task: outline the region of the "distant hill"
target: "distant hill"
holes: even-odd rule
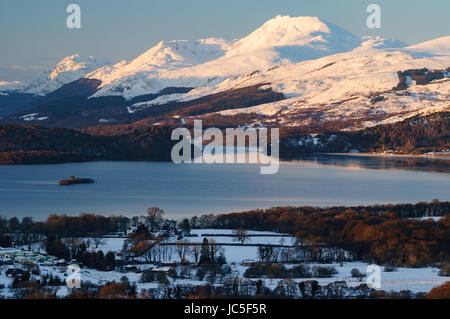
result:
[[[175,142],[171,140],[171,133],[173,126],[145,126],[101,126],[87,129],[82,132],[73,130],[57,128],[46,128],[35,125],[0,125],[0,164],[27,164],[72,162],[102,160],[160,161],[169,161],[172,147]],[[309,130],[285,129],[280,130],[280,154],[282,158],[292,158],[313,153],[386,152],[398,154],[423,154],[429,152],[450,153],[450,112],[441,112],[424,116],[416,116],[401,122],[377,126],[353,132],[331,131],[324,131],[319,134],[312,134]]]
[[[450,154],[450,112],[440,112],[423,116],[415,116],[396,123],[380,125],[353,132],[331,131],[324,132],[320,134],[303,133],[294,131],[282,130],[280,150],[281,154],[285,157],[295,157],[303,154],[318,153],[374,152],[379,153],[385,152],[397,154],[422,154],[430,152],[440,152]]]
[[[39,126],[7,125],[0,125],[0,164],[33,164],[89,161],[100,160],[127,160],[166,161],[170,160],[170,154],[173,143],[170,138],[171,131],[167,128],[160,128],[154,127],[124,135],[110,136],[94,136],[67,129],[46,128]]]

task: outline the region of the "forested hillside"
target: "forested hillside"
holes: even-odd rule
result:
[[[34,125],[0,125],[0,164],[54,163],[99,160],[170,160],[171,147],[173,143],[170,138],[172,127],[160,126],[147,126],[135,129],[112,126],[98,127],[82,132],[66,129],[50,128]],[[344,153],[356,150],[363,152],[390,152],[400,154],[422,154],[428,152],[441,152],[450,150],[450,112],[442,112],[424,116],[416,116],[398,123],[382,125],[355,132],[327,132],[320,134],[312,134],[304,131],[300,132],[292,128],[281,128],[280,154],[282,158],[294,158],[303,154],[320,153]]]
[[[220,215],[210,215],[191,219],[191,226],[205,228],[243,228],[247,229],[282,232],[294,235],[305,243],[321,246],[321,245],[339,247],[356,253],[358,257],[384,264],[411,266],[421,266],[433,263],[447,263],[450,259],[450,227],[449,202],[434,201],[430,203],[364,206],[356,207],[335,207],[325,208],[303,207],[279,207],[275,208]],[[437,222],[432,220],[422,221],[410,218],[421,216],[437,216],[444,216]]]
[[[307,153],[336,152],[344,153],[352,150],[356,150],[362,152],[384,152],[389,151],[400,154],[422,154],[428,152],[438,152],[450,149],[450,112],[440,112],[424,116],[416,116],[397,123],[381,125],[354,132],[322,132],[321,134],[301,133],[297,133],[292,129],[282,131],[282,139],[280,147],[280,151],[283,157],[293,157]]]
[[[100,160],[144,160],[165,161],[170,159],[170,153],[172,145],[170,138],[171,131],[167,128],[151,127],[145,130],[135,131],[129,134],[114,136],[94,136],[67,129],[46,128],[39,126],[5,125],[0,125],[0,164],[22,164],[45,163],[55,163]]]

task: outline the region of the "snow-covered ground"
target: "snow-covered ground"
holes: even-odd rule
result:
[[[428,292],[433,288],[449,281],[449,277],[443,277],[438,275],[439,269],[430,267],[422,268],[397,268],[391,272],[385,272],[381,265],[381,290],[390,291],[410,290],[415,293],[420,292]],[[365,277],[360,282],[360,278],[352,278],[351,273],[352,269],[356,268],[362,273],[367,273],[367,269],[368,263],[360,262],[346,262],[341,265],[340,263],[326,264],[309,263],[306,265],[315,266],[319,266],[334,267],[339,272],[331,278],[304,278],[292,279],[296,282],[311,280],[316,280],[319,284],[323,285],[337,281],[346,281],[347,285],[351,287],[355,287],[367,282]],[[278,282],[277,279],[260,278],[265,281],[265,285],[271,288],[275,288]],[[239,265],[235,267],[242,275],[247,267]]]
[[[295,242],[295,238],[287,234],[282,234],[273,232],[257,231],[248,231],[247,233],[248,237],[245,242],[246,245],[265,244],[279,244],[282,240],[284,245],[291,245]],[[191,237],[191,236],[184,238],[193,243],[201,243],[204,238],[212,238],[218,243],[231,243],[235,244],[238,243],[231,235],[233,234],[233,230],[223,229],[195,229],[191,231],[191,235],[198,235],[195,237]]]
[[[100,251],[100,250],[106,253],[109,251],[116,252],[120,252],[118,251],[122,250],[125,239],[126,238],[103,238],[98,246],[99,247],[95,247],[94,238],[84,238],[86,239],[82,239],[87,243],[88,241],[90,244],[90,249],[94,249],[94,247],[96,251]]]
[[[249,231],[249,240],[244,246],[237,244],[231,236],[233,230],[203,229],[196,229],[190,233],[197,237],[184,237],[193,243],[200,243],[204,238],[213,239],[218,244],[235,244],[221,246],[227,262],[232,266],[232,275],[242,277],[248,266],[241,265],[243,261],[258,261],[258,249],[257,244],[281,244],[288,246],[293,245],[295,239],[287,235],[270,232]],[[438,276],[439,269],[431,267],[415,268],[400,267],[390,272],[383,271],[385,267],[381,266],[381,289],[387,291],[411,290],[413,292],[427,292],[433,288],[446,282],[450,278]],[[0,260],[4,261],[16,258],[14,265],[6,265],[0,266],[0,294],[9,298],[13,298],[13,290],[9,289],[13,280],[5,275],[6,270],[12,267],[22,267],[16,262],[21,258],[30,258],[38,261],[41,275],[50,274],[61,279],[64,283],[66,279],[66,268],[43,263],[44,253],[33,253],[13,248],[0,248]],[[158,283],[140,283],[141,274],[130,271],[121,272],[115,271],[101,271],[93,269],[82,268],[80,276],[82,281],[100,285],[113,281],[119,282],[124,276],[132,283],[136,283],[138,290],[154,288],[158,288]],[[311,266],[321,266],[334,267],[338,273],[332,278],[305,278],[293,279],[297,282],[309,280],[316,280],[322,285],[338,281],[346,281],[348,286],[355,287],[365,283],[365,279],[353,278],[351,274],[352,269],[356,268],[362,273],[367,273],[368,263],[357,261],[353,262],[335,263],[329,264],[305,263]],[[104,238],[97,249],[105,252],[110,251],[118,252],[122,249],[125,238]],[[195,280],[195,269],[192,269],[192,280],[182,279],[176,279],[175,284],[203,284],[207,282]],[[267,286],[273,289],[277,286],[279,279],[261,278]],[[179,262],[179,257],[174,250],[164,262]],[[58,296],[62,297],[71,292],[67,287],[58,287]],[[136,265],[140,269],[158,268],[158,266],[150,263]],[[91,248],[94,247],[94,238],[83,238],[91,242]],[[284,264],[288,268],[293,267],[293,264]],[[169,282],[174,283],[174,279],[170,278]],[[176,240],[171,238],[168,242],[173,242]],[[187,259],[193,261],[190,254]],[[32,275],[33,279],[39,276]],[[56,261],[50,259],[51,263]]]
[[[182,240],[186,240],[191,243],[202,243],[204,238],[211,239],[211,238],[215,240],[217,244],[236,244],[240,243],[236,241],[230,236],[233,232],[232,230],[224,229],[195,229],[191,231],[191,236],[185,236]],[[245,242],[246,245],[269,244],[276,244],[291,245],[295,242],[295,238],[289,235],[271,232],[257,231],[248,231],[248,238]],[[123,248],[125,238],[103,238],[96,250],[101,250],[105,253],[109,251],[118,252]],[[249,251],[252,258],[248,257],[243,259],[253,259],[256,255],[256,247],[238,247],[236,248],[243,249],[251,248]],[[90,248],[95,248],[94,242],[94,238],[84,238],[85,241],[89,240],[91,245]],[[176,242],[176,238],[171,238],[165,242]],[[234,249],[235,247],[228,247],[225,249]]]
[[[442,218],[444,217],[440,216],[435,216],[433,217],[423,217],[411,218],[409,219],[424,221],[424,220],[428,220],[430,219],[437,222],[438,221]]]
[[[411,290],[413,292],[429,292],[432,288],[449,281],[449,277],[442,277],[438,275],[438,269],[429,267],[423,268],[398,268],[392,272],[385,272],[381,266],[381,289],[387,291]],[[140,273],[128,272],[100,271],[93,269],[82,269],[81,274],[81,280],[83,281],[101,285],[114,281],[118,282],[124,277],[128,278],[129,282],[137,284],[138,289],[146,289],[158,287],[158,283],[140,283]],[[364,277],[361,282],[359,278],[352,278],[351,274],[351,270],[355,268],[362,273],[366,273],[368,263],[358,262],[348,262],[341,265],[339,263],[331,264],[319,264],[311,263],[307,265],[313,266],[317,265],[331,267],[335,267],[338,272],[333,278],[303,278],[293,279],[297,282],[309,280],[316,280],[322,285],[338,281],[346,281],[348,286],[355,287],[366,282]],[[234,275],[238,275],[242,276],[248,267],[240,265],[238,262],[251,257],[256,258],[256,250],[251,247],[226,247],[225,252],[228,262],[236,262]],[[0,294],[8,297],[12,297],[12,293],[8,288],[12,283],[12,278],[6,277],[5,273],[6,267],[0,265],[0,284],[6,288],[0,289]],[[51,274],[55,277],[58,277],[65,282],[66,278],[63,268],[58,267],[40,266],[41,274]],[[267,287],[275,288],[280,279],[275,279],[261,278]],[[183,280],[177,279],[175,283],[203,284],[207,281],[187,280]],[[70,292],[65,286],[59,287],[58,295],[63,296]],[[142,268],[156,267],[152,265],[141,265]],[[290,268],[293,265],[285,265]]]

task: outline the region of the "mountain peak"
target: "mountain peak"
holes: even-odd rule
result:
[[[251,51],[273,47],[299,47],[310,48],[316,50],[334,52],[342,52],[351,50],[356,47],[361,43],[360,39],[343,29],[330,23],[323,21],[317,17],[303,16],[298,17],[282,16],[280,15],[266,22],[259,28],[233,45],[230,51],[236,54],[240,54]]]
[[[330,31],[326,23],[317,17],[305,16],[294,17],[278,15],[274,18],[267,21],[260,29],[262,31],[271,33],[276,32],[283,32],[288,35],[294,33],[296,37],[303,36],[307,36],[314,32],[322,32],[329,33]]]
[[[129,62],[125,62],[101,69],[95,72],[88,74],[87,77],[103,81],[101,87],[104,87],[120,79],[124,78],[137,77],[139,83],[142,83],[141,78],[154,77],[158,77],[160,71],[176,70],[181,68],[190,67],[218,59],[224,55],[231,44],[224,39],[216,38],[209,38],[197,40],[180,40],[162,41],[133,60]],[[113,87],[114,92],[123,90]],[[127,80],[127,86],[134,84]],[[142,87],[147,88],[149,85],[142,84]],[[106,90],[108,94],[112,94],[110,90]],[[141,84],[135,84],[140,86]]]
[[[95,58],[91,56],[84,58],[77,54],[73,54],[75,55],[68,56],[64,58],[54,67],[49,76],[50,79],[54,79],[58,77],[61,73],[74,71],[81,70],[79,71],[86,70],[92,70],[96,69],[100,66],[106,64],[105,62],[96,60]]]
[[[388,38],[380,37],[382,36],[363,36],[362,39],[361,48],[369,48],[384,49],[393,48],[391,49],[398,48],[403,48],[407,45],[404,42]]]
[[[105,61],[99,60],[91,56],[87,57],[81,57],[78,53],[64,58],[57,63],[56,66],[50,68],[39,76],[39,77],[28,85],[24,90],[25,93],[31,93],[39,95],[44,95],[59,88],[63,85],[79,79],[83,77],[87,74],[104,66],[107,64]]]
[[[191,40],[180,40],[162,41],[138,57],[130,63],[130,67],[149,66],[161,66],[170,64],[179,65],[177,64],[192,65],[206,62],[217,58],[224,55],[229,46],[228,42],[222,39],[214,38],[207,38],[209,39]]]
[[[256,70],[262,70],[270,68],[276,65],[284,65],[319,58],[327,55],[350,51],[361,45],[361,39],[344,30],[330,23],[325,22],[316,17],[300,17],[278,16],[266,22],[252,33],[232,45],[224,40],[215,38],[203,39],[195,41],[188,40],[162,41],[126,65],[119,67],[114,67],[92,74],[87,77],[101,80],[102,84],[95,96],[110,95],[122,95],[128,97],[157,92],[161,89],[168,86],[198,87],[216,81],[220,81],[230,76],[237,76]]]

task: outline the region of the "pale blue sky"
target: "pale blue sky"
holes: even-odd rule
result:
[[[243,37],[277,14],[296,16],[307,15],[316,16],[340,26],[356,35],[382,35],[409,43],[416,43],[450,34],[450,0],[304,0],[113,0],[0,0],[0,80],[14,80],[29,81],[44,68],[54,64],[64,57],[76,53],[86,56],[91,55],[114,62],[139,55],[161,40],[186,39],[196,39],[215,36],[230,39]],[[365,22],[367,17],[366,8],[369,3],[378,3],[382,9],[382,29],[368,30]],[[71,3],[79,4],[82,10],[82,29],[67,29],[66,24],[66,6]]]

